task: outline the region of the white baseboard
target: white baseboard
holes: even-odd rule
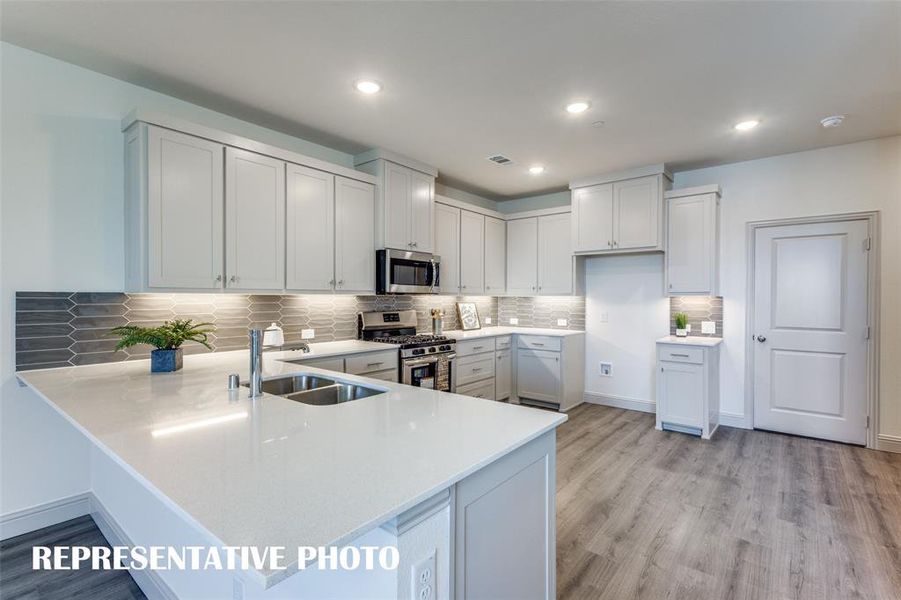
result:
[[[719,415],[719,425],[737,428],[750,429],[754,429],[751,425],[750,420],[741,414],[724,412],[721,411]]]
[[[4,540],[78,517],[90,514],[93,495],[91,491],[78,494],[15,511],[0,516],[0,539]]]
[[[103,535],[111,546],[120,546],[131,547],[135,545],[129,537],[107,511],[100,501],[91,493],[91,515]],[[177,600],[177,596],[156,571],[146,570],[128,570],[131,576],[147,597],[151,600]]]
[[[880,434],[877,436],[876,449],[879,450],[897,453],[901,453],[901,436],[897,436],[885,434]]]
[[[600,394],[592,392],[584,392],[584,402],[595,404],[630,410],[634,410],[649,413],[656,413],[656,402],[654,401],[611,395]]]

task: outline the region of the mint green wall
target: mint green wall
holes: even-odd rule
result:
[[[503,201],[497,203],[497,210],[503,213],[513,213],[517,212],[570,205],[570,190]]]
[[[435,191],[437,195],[445,196],[459,201],[464,202],[488,209],[493,210],[498,210],[498,202],[460,189],[450,187],[439,182],[436,182]]]

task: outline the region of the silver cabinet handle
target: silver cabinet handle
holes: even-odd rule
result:
[[[532,345],[542,347],[546,344],[542,343],[533,342]]]
[[[412,241],[411,246],[415,248],[416,247],[418,247],[418,243],[417,242],[413,242]]]
[[[482,368],[472,368],[472,372],[475,373],[482,371]]]
[[[691,357],[687,354],[670,353],[671,358],[672,357],[677,357],[687,358]]]
[[[344,280],[342,279],[343,280],[339,280],[337,284],[339,287],[344,285]]]
[[[612,241],[608,240],[607,245],[608,243],[608,247],[612,247],[613,245]]]
[[[366,366],[369,367],[375,367],[384,364],[383,360],[379,362],[369,363],[368,362]]]
[[[336,280],[332,279],[330,280],[329,280],[328,284],[331,286],[335,285],[335,281]]]
[[[230,283],[236,283],[238,280],[237,276],[233,275],[232,275],[229,280]]]
[[[483,346],[475,346],[474,345],[473,350],[479,350],[485,347]]]
[[[218,282],[222,282],[223,277],[220,273],[220,275],[217,275],[216,279],[215,277],[215,282],[220,283]]]
[[[461,285],[460,288],[462,289],[466,289],[467,286],[463,285]]]

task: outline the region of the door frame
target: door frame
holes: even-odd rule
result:
[[[755,258],[757,229],[766,227],[817,224],[856,220],[867,220],[870,239],[870,250],[868,256],[868,296],[867,303],[870,332],[867,354],[867,410],[868,418],[866,436],[866,448],[878,449],[879,413],[880,305],[879,301],[880,287],[878,276],[881,259],[880,242],[880,211],[831,214],[746,222],[747,260],[747,278],[745,312],[746,329],[745,354],[745,407],[746,421],[750,428],[754,429],[754,379],[755,367],[754,360],[755,302],[756,296],[755,283],[756,269]]]

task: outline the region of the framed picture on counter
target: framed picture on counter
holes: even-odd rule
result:
[[[462,330],[473,330],[480,329],[481,327],[478,311],[476,304],[472,302],[457,302],[456,307],[458,318],[460,322],[460,326]]]

